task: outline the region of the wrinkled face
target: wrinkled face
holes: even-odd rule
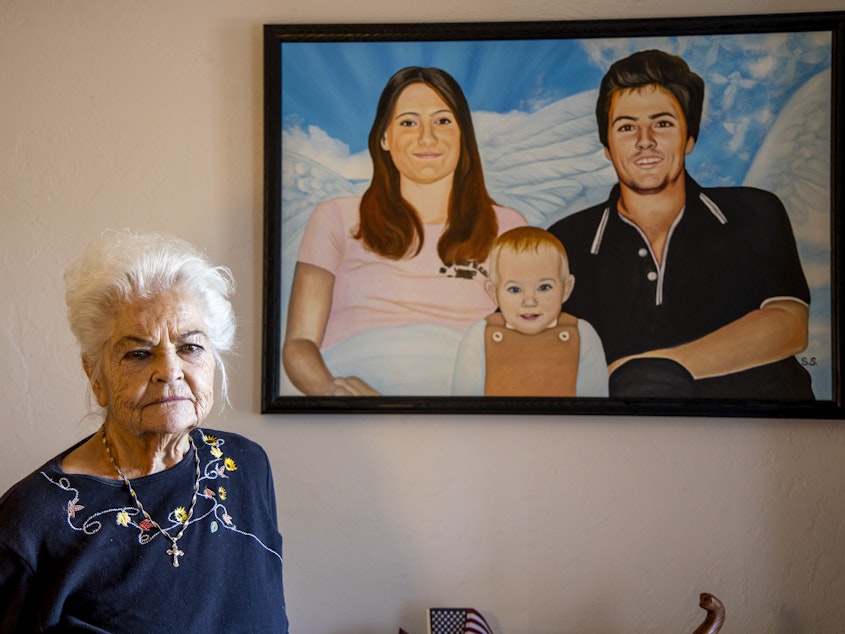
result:
[[[402,179],[421,184],[428,184],[452,177],[460,157],[460,130],[452,110],[437,92],[426,84],[416,83],[408,86],[400,93],[381,143],[383,149],[390,152],[391,158]]]
[[[195,427],[205,419],[212,407],[215,360],[205,330],[202,305],[197,298],[172,292],[147,300],[140,300],[123,305],[116,311],[114,333],[105,346],[100,372],[93,372],[86,366],[94,393],[100,405],[106,408],[107,422],[120,426],[133,435],[176,433]]]
[[[500,251],[496,263],[498,275],[496,283],[488,282],[488,291],[500,310],[507,324],[516,330],[525,334],[536,334],[556,325],[562,304],[569,296],[574,284],[574,278],[565,266],[563,272],[560,252],[549,246],[541,246],[538,251],[530,250],[518,252],[505,247]]]
[[[621,186],[642,194],[658,193],[684,176],[685,156],[693,150],[694,139],[688,137],[686,120],[679,102],[670,92],[656,85],[616,92],[612,97],[609,113],[608,144],[604,153],[613,163]]]

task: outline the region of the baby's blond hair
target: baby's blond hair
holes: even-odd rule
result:
[[[539,252],[542,247],[549,247],[555,249],[560,256],[560,277],[562,281],[569,277],[567,252],[559,240],[551,233],[541,228],[529,226],[522,226],[510,230],[497,237],[492,246],[489,261],[489,273],[490,279],[495,285],[498,281],[498,257],[501,251],[506,248],[510,249],[517,253],[530,251]]]

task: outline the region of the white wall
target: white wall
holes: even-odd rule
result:
[[[319,634],[424,633],[423,607],[439,604],[476,606],[500,634],[662,632],[691,632],[705,614],[696,606],[699,591],[712,591],[728,605],[726,632],[838,632],[843,616],[845,544],[845,423],[799,421],[584,417],[259,416],[262,237],[262,80],[261,29],[262,23],[452,21],[607,18],[845,9],[844,0],[709,0],[592,0],[428,0],[424,2],[369,0],[146,0],[0,0],[0,358],[0,490],[5,488],[89,431],[84,378],[64,316],[62,271],[87,241],[109,226],[171,231],[197,243],[237,275],[241,354],[233,367],[233,411],[216,416],[212,425],[245,433],[266,447],[274,464],[285,547],[287,597],[294,632]]]

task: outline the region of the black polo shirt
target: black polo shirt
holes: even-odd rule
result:
[[[564,244],[576,282],[574,290],[566,305],[566,311],[592,323],[601,338],[609,362],[649,350],[679,345],[699,338],[778,298],[791,298],[809,304],[810,296],[787,214],[778,197],[768,192],[750,188],[702,188],[686,175],[686,205],[669,233],[662,265],[658,265],[641,230],[618,213],[619,185],[614,187],[608,202],[568,216],[549,228]],[[809,375],[792,356],[782,361],[723,377],[697,381],[702,396],[724,398],[813,399]]]

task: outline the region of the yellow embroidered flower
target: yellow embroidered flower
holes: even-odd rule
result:
[[[238,469],[234,460],[230,458],[226,458],[224,461],[224,465],[226,470],[229,471],[234,471]]]
[[[220,458],[223,454],[222,450],[218,447],[217,446],[213,446],[210,451],[212,455],[216,458]]]
[[[174,510],[174,514],[176,521],[180,522],[184,522],[187,518],[187,513],[184,507],[178,507]]]
[[[212,446],[217,446],[218,440],[215,436],[211,435],[204,435],[203,438],[205,443]]]
[[[227,490],[223,487],[219,487],[218,491],[220,499],[222,500],[226,500],[227,498]]]
[[[130,515],[126,512],[119,512],[116,517],[117,524],[127,527],[130,521]]]

